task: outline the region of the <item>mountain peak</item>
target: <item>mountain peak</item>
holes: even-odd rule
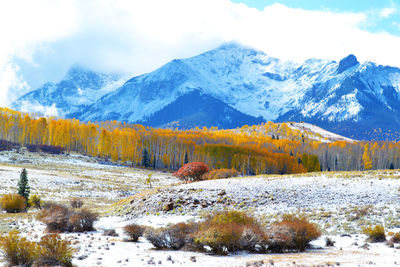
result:
[[[223,44],[217,48],[210,51],[219,51],[223,50],[228,51],[235,51],[236,54],[236,51],[248,51],[254,53],[260,53],[264,54],[264,52],[260,51],[249,46],[243,45],[239,43],[235,42],[228,42]]]
[[[96,75],[96,73],[82,66],[78,65],[73,65],[67,72],[64,78],[66,80],[71,80],[69,79],[78,80],[89,75]]]
[[[337,71],[339,74],[354,66],[359,64],[359,63],[356,57],[352,54],[349,55],[341,60],[339,63],[339,65]]]

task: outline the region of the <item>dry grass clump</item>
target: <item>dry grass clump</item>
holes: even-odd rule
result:
[[[384,227],[381,225],[377,225],[374,227],[368,227],[363,229],[363,233],[367,235],[368,237],[368,241],[371,242],[382,242],[386,241],[386,237]]]
[[[8,234],[0,236],[0,247],[7,263],[13,266],[65,266],[67,267],[72,266],[72,259],[75,251],[68,240],[62,239],[58,234],[44,235],[39,242],[28,241],[25,237],[20,237],[18,231],[12,230]]]
[[[240,173],[234,169],[215,169],[203,175],[203,179],[205,180],[222,179],[226,178],[235,177],[239,176]]]
[[[0,204],[2,209],[9,213],[17,213],[25,211],[27,206],[26,199],[20,195],[18,194],[6,194],[2,196],[0,200]]]
[[[130,225],[126,225],[123,229],[124,231],[128,236],[128,240],[133,242],[137,242],[139,238],[139,237],[143,236],[145,229],[145,227],[135,224],[128,224]]]

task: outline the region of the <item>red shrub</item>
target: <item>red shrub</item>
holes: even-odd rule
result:
[[[209,167],[205,164],[202,162],[193,162],[191,163],[187,163],[176,172],[174,173],[174,177],[175,176],[186,181],[198,181],[202,179],[202,175],[203,175],[209,171]]]

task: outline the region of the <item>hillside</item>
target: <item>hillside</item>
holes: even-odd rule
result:
[[[84,208],[96,210],[100,215],[99,221],[95,222],[95,230],[81,233],[61,233],[62,238],[68,238],[76,250],[72,261],[75,266],[107,266],[150,265],[176,266],[178,264],[196,266],[272,266],[286,266],[294,263],[308,266],[316,264],[328,266],[333,262],[342,266],[351,266],[359,264],[375,264],[379,266],[391,266],[398,260],[398,243],[391,247],[383,243],[369,243],[366,236],[361,233],[365,224],[383,224],[387,232],[393,231],[397,233],[399,225],[396,215],[400,205],[398,200],[399,170],[384,171],[324,173],[304,174],[288,176],[269,176],[247,177],[204,181],[186,184],[180,182],[168,173],[124,167],[103,162],[99,159],[74,154],[68,155],[53,155],[42,153],[33,153],[23,150],[17,150],[0,152],[0,172],[6,179],[0,179],[1,194],[14,192],[21,168],[27,168],[32,192],[41,196],[43,201],[55,201],[68,205],[72,198],[77,197],[84,201]],[[181,250],[157,250],[145,237],[140,237],[138,242],[127,242],[123,226],[133,223],[159,228],[175,222],[200,221],[203,213],[222,209],[231,209],[242,210],[260,220],[266,225],[288,212],[305,214],[311,221],[317,223],[324,233],[320,238],[312,242],[304,253],[285,253],[251,254],[247,252],[233,253],[223,257],[197,252]],[[6,232],[12,229],[17,229],[30,239],[34,240],[45,233],[45,225],[36,219],[39,212],[32,208],[28,213],[9,214],[1,212],[0,232]],[[172,198],[175,208],[169,212],[164,209],[165,204],[170,203]],[[149,188],[145,181],[149,174],[152,174],[153,188]],[[332,246],[326,246],[325,237],[335,242]],[[110,229],[115,230],[118,236],[107,235]],[[4,258],[0,255],[0,265],[5,266]]]

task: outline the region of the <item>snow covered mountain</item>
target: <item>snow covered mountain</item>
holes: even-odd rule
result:
[[[173,126],[186,127],[217,126],[223,128],[228,128],[270,120],[275,121],[302,121],[312,123],[351,138],[374,138],[370,133],[380,127],[382,135],[375,138],[385,138],[386,133],[400,130],[400,69],[376,64],[371,62],[359,63],[353,54],[338,62],[327,60],[310,59],[302,63],[286,62],[269,56],[262,52],[236,44],[230,43],[192,58],[173,60],[153,72],[132,78],[120,87],[112,91],[100,90],[101,94],[91,93],[96,89],[81,90],[88,93],[82,99],[77,86],[72,86],[73,90],[65,90],[60,101],[57,97],[61,93],[51,94],[68,78],[56,85],[47,85],[19,99],[16,103],[26,100],[32,100],[49,105],[53,103],[62,108],[65,101],[70,104],[72,112],[65,112],[66,116],[75,116],[82,120],[116,120],[141,123],[153,126]],[[72,103],[82,103],[82,105],[72,105]]]
[[[56,115],[66,117],[72,117],[74,113],[80,110],[86,106],[92,104],[104,95],[113,91],[122,85],[126,80],[121,79],[117,74],[103,74],[95,72],[79,66],[73,66],[59,83],[46,83],[40,88],[30,92],[21,97],[10,106],[19,110],[33,112],[39,112],[51,115]]]

